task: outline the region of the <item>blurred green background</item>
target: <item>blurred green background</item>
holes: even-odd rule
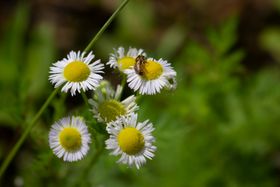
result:
[[[54,121],[69,114],[80,114],[84,112],[82,98],[78,96],[72,97],[66,94],[59,94],[44,113],[9,167],[1,182],[0,186],[32,187],[36,186],[78,186],[119,187],[125,186],[196,187],[218,187],[222,186],[233,187],[269,187],[280,186],[280,23],[280,0],[232,0],[228,1],[218,0],[214,1],[208,0],[132,0],[98,41],[93,50],[97,57],[105,63],[113,49],[119,46],[143,48],[151,57],[167,59],[172,64],[177,72],[178,88],[172,92],[164,92],[158,95],[143,97],[140,102],[140,121],[147,119],[154,123],[157,150],[155,158],[139,170],[114,163],[117,159],[105,151],[94,165],[89,164],[91,156],[96,153],[94,145],[84,160],[76,163],[66,163],[58,159],[48,147],[48,131]],[[83,50],[93,36],[117,7],[120,1],[112,0],[84,0],[80,1],[46,0],[15,1],[0,1],[0,159],[1,163],[24,130],[26,121],[32,118],[53,89],[48,80],[48,73],[50,64],[62,58],[71,50]],[[105,78],[116,84],[120,81],[120,75],[107,67]],[[126,88],[126,95],[133,93]]]

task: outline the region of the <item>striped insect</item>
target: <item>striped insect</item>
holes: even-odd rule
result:
[[[136,73],[142,76],[144,73],[145,67],[145,63],[147,63],[145,56],[141,55],[138,55],[135,60],[136,62],[134,65],[134,69]]]

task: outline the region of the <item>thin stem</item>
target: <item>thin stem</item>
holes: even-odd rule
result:
[[[87,176],[89,173],[91,169],[95,164],[98,160],[104,150],[104,147],[100,148],[102,149],[97,150],[97,151],[91,159],[89,165],[88,163],[88,167],[84,170],[79,178],[80,180],[77,181],[81,184],[84,183],[85,183],[85,184],[89,182],[87,178]],[[88,186],[90,185],[85,185]]]
[[[88,174],[90,170],[93,166],[94,166],[97,161],[99,157],[102,153],[104,150],[104,145],[101,145],[100,148],[99,145],[95,145],[97,146],[95,147],[99,147],[96,152],[93,157],[92,157],[88,166],[90,167],[88,167],[84,170],[83,174],[84,175],[80,178],[85,179],[87,173]]]
[[[86,94],[84,94],[86,93],[82,91],[81,93],[82,97],[87,109],[85,110],[87,111],[85,115],[88,117],[92,116],[91,115],[89,102],[88,104],[88,98]]]
[[[141,99],[142,99],[143,95],[139,94],[139,91],[136,95],[136,102],[139,103],[140,103]]]
[[[25,140],[27,136],[31,130],[34,126],[36,122],[47,107],[51,101],[57,93],[59,89],[60,88],[56,88],[51,94],[43,105],[32,120],[31,121],[31,122],[27,124],[27,127],[22,135],[10,152],[2,164],[0,168],[0,178],[2,177],[5,171],[14,157]],[[121,4],[112,15],[90,42],[85,49],[84,52],[88,52],[93,46],[101,35],[107,28],[112,21],[120,12],[125,6],[129,1],[130,0],[124,0]]]
[[[105,146],[103,142],[102,145],[99,145],[99,142],[97,137],[94,137],[95,142],[96,152],[90,159],[89,164],[87,164],[87,166],[82,172],[79,178],[80,179],[76,181],[73,186],[77,186],[79,184],[82,186],[81,184],[85,184],[89,182],[88,181],[87,176],[90,171],[90,170],[95,164],[96,163],[103,152],[105,148]],[[84,186],[88,186],[90,185],[86,185]],[[104,140],[101,141],[104,142]]]
[[[125,87],[127,77],[126,74],[123,73],[122,76],[121,86],[122,88],[119,98],[120,100],[122,97],[123,91]]]
[[[122,88],[123,86],[123,89],[126,83],[126,77],[127,79],[126,74],[123,74],[121,84]]]
[[[57,88],[54,90],[53,91],[45,102],[35,116],[30,122],[31,123],[27,123],[27,126],[24,132],[21,136],[20,138],[10,152],[2,164],[0,170],[0,178],[1,178],[6,169],[14,157],[25,140],[27,136],[33,127],[35,126],[36,122],[39,118],[43,112],[47,107],[51,101],[55,96],[57,93],[59,89],[60,88]]]
[[[99,31],[91,41],[85,49],[84,52],[88,52],[91,49],[98,39],[107,28],[113,20],[120,12],[125,6],[129,1],[130,0],[124,0],[111,16],[107,21],[102,27]]]
[[[84,101],[88,109],[89,108],[91,108],[89,106],[88,99],[85,93],[85,92],[82,91],[81,94]]]

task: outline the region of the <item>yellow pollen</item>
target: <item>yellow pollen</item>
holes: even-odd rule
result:
[[[144,74],[143,76],[148,80],[152,80],[156,79],[162,74],[163,70],[162,65],[159,63],[154,61],[148,60],[147,61],[144,65],[144,66],[143,70]]]
[[[81,145],[81,135],[79,131],[76,128],[72,127],[65,127],[59,134],[59,140],[62,147],[67,151],[72,152],[77,150],[80,149]]]
[[[101,117],[107,122],[113,121],[114,120],[119,116],[124,115],[126,112],[125,106],[120,102],[116,100],[112,99],[111,100],[107,100],[101,103],[98,108],[98,112],[99,112]]]
[[[140,152],[144,147],[144,138],[141,132],[135,128],[133,127],[127,127],[120,131],[120,132],[117,137],[119,146],[120,146],[121,150],[129,155],[134,155]]]
[[[80,61],[74,61],[70,63],[64,68],[64,76],[68,81],[73,82],[80,82],[86,80],[90,74],[90,70],[88,66],[84,63]]]
[[[118,63],[120,70],[122,70],[122,71],[131,67],[132,65],[133,67],[135,63],[135,59],[131,57],[124,57],[120,59],[119,58]]]

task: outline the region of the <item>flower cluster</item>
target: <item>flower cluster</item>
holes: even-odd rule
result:
[[[61,92],[70,92],[72,96],[89,90],[93,90],[92,98],[87,101],[91,107],[92,117],[96,119],[99,123],[103,123],[109,137],[105,142],[106,149],[110,150],[112,155],[120,156],[118,162],[133,166],[139,169],[146,161],[146,159],[153,159],[156,148],[154,145],[155,139],[152,134],[154,128],[152,123],[147,120],[143,122],[139,122],[137,112],[139,108],[136,102],[136,95],[131,95],[126,98],[122,98],[123,86],[117,85],[115,90],[108,81],[103,80],[102,76],[104,65],[98,60],[91,62],[94,58],[92,51],[86,55],[86,53],[75,52],[71,51],[67,57],[53,64],[50,68],[50,73],[49,80],[56,87],[62,87]],[[133,91],[143,95],[151,95],[159,93],[164,89],[170,90],[176,88],[176,73],[168,62],[162,59],[157,60],[147,56],[143,49],[129,48],[126,53],[124,47],[120,47],[111,54],[107,63],[111,68],[118,69],[124,76],[128,85]],[[88,128],[83,117],[79,116],[71,116],[63,118],[52,125],[49,135],[49,146],[58,157],[70,162],[80,160],[87,154],[91,140]]]
[[[142,49],[129,48],[128,52],[125,55],[125,51],[123,47],[119,47],[114,54],[111,54],[109,62],[107,64],[112,67],[117,68],[121,71],[127,74],[127,78],[128,86],[135,91],[139,91],[139,93],[145,95],[145,94],[150,95],[155,94],[160,92],[162,88],[174,89],[176,87],[176,83],[175,76],[176,78],[176,73],[172,68],[170,64],[165,60],[161,59],[157,60],[153,58],[147,56]]]

